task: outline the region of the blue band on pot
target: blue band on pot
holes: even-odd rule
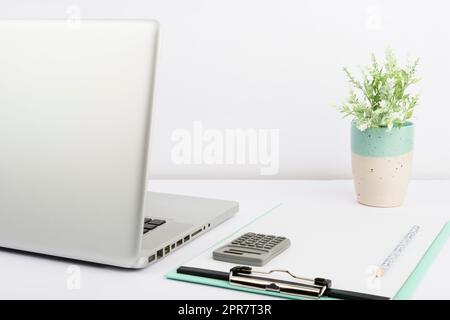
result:
[[[369,128],[364,131],[360,131],[352,122],[351,131],[351,142],[352,152],[361,156],[378,157],[385,157],[398,156],[413,151],[414,133],[414,125],[408,121],[407,123],[400,127],[393,127],[390,131],[386,128]]]

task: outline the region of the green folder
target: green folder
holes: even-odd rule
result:
[[[409,299],[416,289],[445,244],[450,235],[450,223],[446,223],[426,252],[401,288],[392,299],[399,300]],[[274,292],[230,285],[228,281],[219,280],[208,278],[189,275],[177,273],[176,269],[175,269],[166,274],[166,278],[171,279],[218,287],[223,288],[248,292],[272,296],[289,299],[308,299]],[[281,203],[262,215],[256,218],[256,220],[269,213],[281,205]],[[229,238],[230,238],[240,230],[253,222],[252,221],[225,239],[220,242],[222,242]],[[322,300],[332,300],[332,298],[323,297]],[[215,246],[215,245],[208,249],[209,250]]]

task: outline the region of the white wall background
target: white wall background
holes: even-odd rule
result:
[[[445,0],[302,0],[223,0],[219,1],[209,0],[52,0],[0,0],[0,17],[19,18],[65,18],[70,12],[71,6],[78,6],[83,18],[156,18],[162,25],[161,50],[154,115],[154,127],[152,139],[152,177],[157,178],[347,178],[351,176],[349,141],[349,121],[344,119],[332,108],[344,100],[349,89],[342,71],[343,66],[355,66],[369,62],[369,52],[381,53],[390,45],[400,57],[421,57],[420,74],[423,79],[419,86],[422,98],[416,114],[416,145],[414,170],[416,178],[450,178],[450,2]],[[191,129],[194,120],[201,120],[204,126],[220,129],[231,128],[280,129],[280,174],[273,176],[260,176],[259,165],[176,165],[171,161],[172,133],[177,128]]]

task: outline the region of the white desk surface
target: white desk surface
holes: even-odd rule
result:
[[[412,181],[405,204],[401,208],[377,209],[360,205],[355,202],[352,181],[245,180],[158,180],[150,182],[150,191],[157,191],[236,200],[240,202],[240,211],[236,216],[150,267],[142,270],[127,270],[21,253],[0,249],[0,299],[270,299],[265,296],[164,279],[164,274],[203,251],[268,209],[280,203],[298,203],[299,211],[290,223],[301,223],[303,215],[308,214],[308,209],[332,210],[336,214],[345,210],[360,210],[362,215],[366,210],[388,210],[395,214],[443,216],[450,220],[450,180],[434,181]],[[412,297],[416,299],[450,299],[448,288],[450,281],[450,242],[448,242]],[[69,289],[67,285],[69,267],[75,265],[80,268],[80,289]]]

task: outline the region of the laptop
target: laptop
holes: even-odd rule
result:
[[[0,20],[0,247],[8,248],[128,268],[142,268],[159,260],[215,227],[238,211],[238,203],[231,201],[147,192],[148,180],[151,117],[158,39],[158,23],[150,20]]]

